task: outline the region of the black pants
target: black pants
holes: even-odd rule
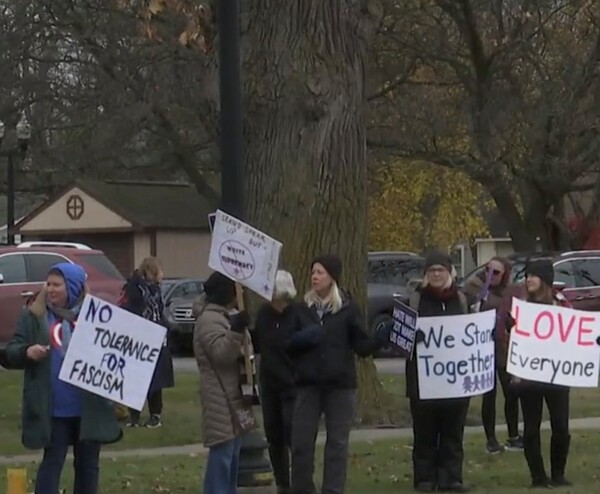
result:
[[[532,383],[522,387],[520,391],[524,422],[524,451],[533,482],[547,478],[541,451],[540,427],[542,419],[543,403],[545,400],[549,413],[552,431],[550,452],[551,472],[552,479],[558,479],[564,476],[570,442],[569,427],[569,388],[552,385]]]
[[[425,401],[411,399],[410,404],[413,423],[414,440],[413,447],[413,479],[415,487],[423,483],[431,483],[442,488],[463,482],[462,471],[464,454],[463,449],[463,437],[465,423],[469,406],[469,399],[429,400]]]
[[[327,435],[324,456],[324,464],[322,494],[343,494],[346,482],[349,436],[354,419],[355,403],[355,389],[323,389],[316,387],[302,387],[297,390],[297,394],[294,412],[294,426],[292,430],[292,493],[297,494],[312,494],[316,492],[313,479],[315,446],[320,418],[324,414]]]
[[[292,436],[292,427],[295,399],[295,390],[275,388],[263,382],[260,389],[261,403],[263,414],[263,420],[266,438],[269,444],[269,454],[277,487],[282,488],[290,488],[290,455]]]
[[[510,383],[510,376],[502,366],[496,369],[497,377],[501,385],[504,397],[504,413],[508,431],[509,438],[516,438],[519,434],[518,428],[519,402],[518,396],[514,389]],[[493,389],[487,393],[483,395],[481,414],[485,433],[488,440],[492,440],[496,438],[495,430],[496,420],[496,410],[497,380]]]
[[[148,407],[150,415],[159,415],[162,413],[163,403],[162,394],[162,390],[158,390],[148,394],[147,399],[148,403]],[[129,409],[129,413],[132,420],[136,421],[139,420],[140,412],[136,410]]]

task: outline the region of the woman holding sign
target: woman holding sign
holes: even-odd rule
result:
[[[515,383],[518,387],[523,411],[524,425],[524,447],[525,455],[530,471],[532,479],[532,487],[548,488],[555,486],[570,486],[565,477],[565,470],[570,443],[569,422],[569,388],[552,384],[524,381],[514,378]],[[553,292],[554,270],[551,260],[530,260],[526,267],[526,284],[527,301],[532,303],[570,307],[569,303],[562,294]],[[551,479],[547,476],[541,452],[540,428],[542,420],[543,404],[545,400],[549,412],[552,432],[550,453],[551,469]]]
[[[354,420],[356,388],[355,354],[364,357],[370,356],[389,341],[390,327],[384,327],[371,339],[364,330],[364,321],[357,303],[338,286],[342,270],[341,260],[335,255],[328,254],[316,258],[311,265],[311,287],[299,309],[301,323],[291,337],[289,349],[294,361],[297,392],[292,431],[292,493],[297,494],[312,494],[316,492],[313,479],[315,444],[321,415],[325,414],[325,425],[327,434],[322,493],[343,493],[345,489],[349,434]]]
[[[250,404],[245,403],[241,388],[242,378],[239,360],[242,350],[243,339],[249,320],[248,313],[243,311],[233,316],[229,316],[231,309],[236,308],[236,291],[234,282],[219,272],[214,272],[204,284],[205,293],[195,305],[198,317],[193,336],[194,351],[200,375],[200,396],[202,408],[202,423],[204,444],[209,450],[204,479],[203,494],[235,494],[237,490],[238,464],[241,446],[241,435],[254,428],[256,424]]]
[[[163,275],[162,267],[158,259],[154,257],[148,257],[143,260],[139,267],[127,281],[120,304],[123,308],[150,321],[163,326],[167,326],[164,316],[164,307],[160,285]],[[161,415],[163,406],[162,389],[174,387],[174,375],[172,359],[166,339],[158,359],[147,396],[149,413],[149,417],[144,425],[148,428],[162,427]],[[130,408],[128,427],[139,427],[140,412]]]
[[[418,492],[468,492],[469,488],[463,484],[462,470],[464,457],[463,448],[463,433],[469,405],[469,398],[422,400],[419,393],[417,357],[417,345],[414,356],[406,362],[406,375],[407,395],[410,399],[414,435],[413,448],[413,480],[415,488]],[[468,313],[467,299],[457,288],[454,282],[455,273],[450,256],[440,252],[433,252],[426,257],[423,282],[410,297],[410,306],[418,312],[419,317],[438,317],[458,315]],[[415,341],[422,341],[424,336],[419,330]]]
[[[58,376],[86,293],[85,284],[86,274],[79,265],[68,263],[54,265],[47,277],[46,286],[22,314],[15,333],[5,350],[11,367],[24,369],[22,441],[27,449],[44,449],[43,459],[38,469],[34,494],[58,494],[61,474],[69,446],[73,446],[74,458],[74,494],[94,494],[98,493],[99,473],[99,457],[101,445],[118,441],[122,434],[112,407],[105,399],[74,387],[60,380]]]

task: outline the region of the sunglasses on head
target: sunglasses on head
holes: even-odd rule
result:
[[[503,273],[503,271],[497,269],[493,269],[492,272],[492,274],[496,276],[504,274]]]

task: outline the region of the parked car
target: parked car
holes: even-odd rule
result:
[[[87,282],[90,293],[111,303],[117,303],[124,281],[123,276],[103,252],[82,244],[61,242],[43,242],[25,242],[18,245],[0,246],[0,348],[4,348],[13,333],[24,304],[43,287],[49,270],[55,263],[66,262],[80,264],[87,273]]]
[[[172,351],[179,352],[191,349],[193,332],[195,321],[192,308],[194,302],[204,291],[203,280],[191,278],[182,279],[174,278],[166,278],[161,283],[161,287],[165,308],[165,317],[167,321],[169,329],[169,341]]]
[[[590,311],[600,311],[600,251],[572,251],[563,253],[546,252],[524,253],[511,254],[508,259],[512,266],[510,280],[514,284],[519,284],[524,281],[526,264],[529,259],[536,259],[543,258],[552,260],[554,264],[555,278],[555,287],[560,290],[576,309]],[[473,276],[479,275],[487,267],[484,265],[479,267],[467,276],[465,282]]]
[[[422,278],[425,259],[420,255],[410,252],[399,252],[390,251],[386,252],[369,252],[368,257],[367,293],[368,301],[368,320],[370,329],[373,334],[382,326],[388,324],[391,320],[395,298],[407,302],[411,284]],[[375,357],[389,357],[396,356],[397,352],[391,347],[380,351]]]

